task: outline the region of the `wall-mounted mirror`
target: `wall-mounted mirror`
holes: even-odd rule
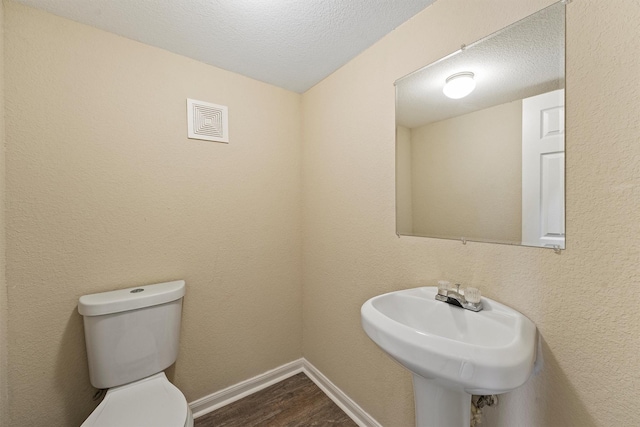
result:
[[[564,183],[564,86],[565,4],[557,3],[396,81],[396,166],[397,234],[405,235],[558,248],[563,249],[565,244]]]

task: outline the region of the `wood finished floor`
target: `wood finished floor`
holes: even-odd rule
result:
[[[324,427],[357,427],[356,423],[352,420],[307,377],[304,373],[300,373],[201,417],[195,419],[195,427],[252,427],[256,426],[283,427],[305,427],[309,426]]]

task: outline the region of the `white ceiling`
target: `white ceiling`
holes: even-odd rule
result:
[[[54,14],[179,54],[283,88],[302,93],[329,75],[398,26],[436,0],[154,0],[17,0],[23,4],[45,10]]]

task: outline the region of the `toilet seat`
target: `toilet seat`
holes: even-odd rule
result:
[[[185,398],[178,388],[169,382],[164,373],[164,371],[136,382],[109,389],[103,400],[84,423],[80,427],[183,427],[187,424],[189,408]]]

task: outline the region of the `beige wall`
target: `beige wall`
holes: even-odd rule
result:
[[[471,240],[516,243],[521,243],[522,210],[522,101],[514,101],[449,119],[428,124],[411,130],[411,178],[413,231],[415,235],[458,239],[464,237]]]
[[[4,154],[5,140],[4,105],[4,4],[0,0],[0,426],[8,425],[8,395],[7,372],[7,358],[8,354],[7,347],[8,342],[7,333],[7,308],[6,299],[7,295],[5,271],[5,249],[6,245],[5,236],[5,152]]]
[[[396,231],[400,234],[413,234],[413,215],[412,192],[412,160],[411,137],[411,129],[401,126],[397,126],[396,131],[396,212],[397,218]]]
[[[434,284],[440,278],[478,286],[484,293],[521,311],[536,323],[542,336],[545,369],[520,389],[501,398],[499,408],[488,410],[486,425],[494,427],[540,427],[637,426],[637,402],[640,398],[640,293],[635,291],[640,281],[640,174],[637,167],[640,162],[640,86],[628,77],[640,75],[640,45],[636,42],[640,29],[640,6],[636,0],[605,1],[585,0],[571,2],[567,8],[567,248],[560,256],[546,249],[416,238],[395,236],[394,149],[394,80],[551,3],[547,0],[487,1],[440,0],[303,95],[304,133],[304,347],[304,356],[386,427],[405,427],[413,424],[413,401],[410,375],[384,355],[361,331],[359,309],[365,300],[377,294],[403,288]]]
[[[11,2],[5,4],[7,143],[7,278],[9,289],[11,426],[78,426],[95,407],[88,379],[81,318],[76,311],[77,298],[83,294],[174,279],[187,280],[180,354],[169,375],[190,401],[301,357],[301,96],[281,89]],[[230,145],[186,139],[186,97],[230,106]]]

